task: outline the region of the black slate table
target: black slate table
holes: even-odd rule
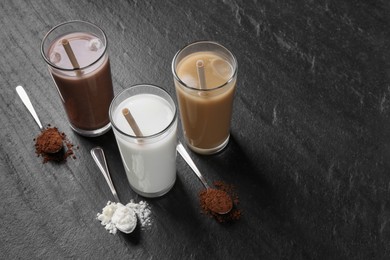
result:
[[[120,259],[388,259],[390,254],[390,1],[240,1],[39,1],[5,0],[0,2],[0,130],[0,259]],[[129,187],[112,131],[98,138],[85,138],[74,133],[69,126],[59,98],[40,53],[40,43],[45,33],[56,24],[73,19],[87,20],[100,26],[107,32],[115,93],[136,83],[151,83],[163,87],[175,98],[171,62],[176,51],[188,43],[203,39],[214,40],[226,46],[236,55],[239,65],[238,86],[235,98],[230,143],[223,152],[212,156],[201,156],[191,153],[196,163],[209,181],[219,180],[235,185],[240,200],[241,220],[228,224],[221,224],[201,213],[197,193],[204,187],[181,158],[177,156],[177,180],[172,190],[162,198],[148,199],[139,196]],[[128,235],[110,235],[95,217],[112,197],[109,189],[89,153],[91,148],[99,145],[105,149],[110,170],[121,200],[147,201],[152,211],[152,227]],[[44,163],[35,155],[34,141],[39,129],[14,91],[17,84],[25,87],[44,125],[58,126],[79,149],[75,151],[78,159],[69,159],[64,164]]]

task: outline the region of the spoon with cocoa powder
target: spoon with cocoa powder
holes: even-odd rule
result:
[[[57,128],[53,127],[44,129],[42,125],[34,108],[26,92],[22,86],[17,86],[16,91],[24,104],[38,125],[41,131],[40,135],[36,139],[36,148],[43,152],[43,153],[52,154],[59,152],[63,147],[63,138]]]
[[[233,202],[229,194],[222,190],[218,189],[214,189],[210,187],[198,169],[188,153],[183,146],[179,140],[177,146],[177,150],[182,157],[184,159],[204,185],[206,189],[207,197],[205,200],[206,205],[209,210],[213,212],[221,215],[229,213],[233,207]]]

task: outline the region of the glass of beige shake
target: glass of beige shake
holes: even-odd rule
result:
[[[225,47],[215,42],[209,41],[200,41],[189,44],[177,52],[173,59],[172,65],[172,69],[180,113],[183,131],[188,147],[199,154],[213,154],[222,150],[228,144],[230,133],[230,127],[234,95],[236,87],[237,71],[237,61],[234,55]]]

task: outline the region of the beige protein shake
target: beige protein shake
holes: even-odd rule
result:
[[[233,100],[236,86],[237,64],[233,56],[224,48],[216,43],[208,42],[198,42],[194,44],[207,44],[201,50],[192,52],[185,55],[180,55],[181,51],[176,55],[172,66],[174,71],[176,92],[179,105],[183,129],[187,144],[193,151],[203,154],[210,154],[215,153],[221,150],[227,145],[230,134],[230,126],[232,114]],[[202,63],[203,83],[199,77],[199,70],[197,64]]]

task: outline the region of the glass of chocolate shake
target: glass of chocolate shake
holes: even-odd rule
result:
[[[195,152],[202,154],[213,154],[222,150],[227,144],[229,140],[234,95],[236,87],[237,71],[238,66],[235,56],[227,49],[223,46],[215,42],[209,41],[200,41],[189,44],[177,52],[173,59],[172,65],[172,69],[181,118],[182,126],[187,145],[191,149]]]
[[[41,45],[41,53],[48,66],[50,74],[56,86],[68,118],[70,125],[73,130],[81,135],[90,137],[102,135],[109,130],[111,126],[109,118],[109,107],[113,97],[113,89],[109,59],[107,53],[107,39],[104,31],[95,25],[82,21],[69,21],[56,26],[49,31],[44,38]]]

